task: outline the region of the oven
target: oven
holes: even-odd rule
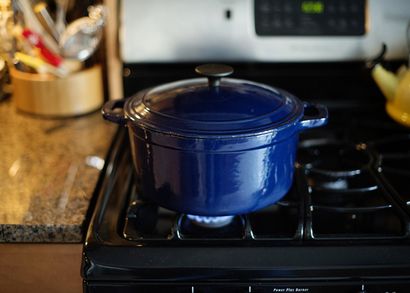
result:
[[[410,129],[395,122],[385,111],[385,99],[372,78],[367,61],[377,55],[384,41],[388,49],[383,65],[391,70],[399,68],[407,57],[406,32],[410,2],[402,0],[393,5],[381,0],[304,0],[286,1],[282,0],[158,1],[138,1],[124,0],[121,4],[121,52],[123,63],[123,81],[125,96],[129,96],[142,89],[167,82],[193,77],[195,65],[212,62],[227,63],[235,69],[234,77],[276,86],[284,89],[309,102],[325,104],[329,110],[329,122],[326,127],[309,130],[300,135],[292,187],[282,199],[275,204],[248,214],[235,215],[226,223],[214,228],[187,215],[164,208],[147,199],[142,192],[143,181],[134,172],[126,128],[120,128],[114,140],[96,190],[95,204],[85,240],[82,267],[85,292],[272,292],[401,293],[410,291]]]

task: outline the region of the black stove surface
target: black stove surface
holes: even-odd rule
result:
[[[273,242],[283,240],[304,240],[310,244],[315,244],[307,240],[335,240],[342,241],[379,239],[384,241],[390,239],[409,239],[410,185],[410,166],[403,163],[410,158],[410,136],[407,131],[386,120],[385,127],[393,127],[384,131],[377,125],[363,125],[351,118],[348,127],[338,128],[333,125],[323,130],[312,131],[301,138],[296,165],[296,172],[292,188],[284,198],[276,204],[256,212],[245,215],[235,216],[231,223],[221,228],[204,228],[193,223],[186,215],[167,210],[143,199],[138,191],[137,184],[129,195],[129,202],[121,235],[126,239],[138,242],[168,240],[171,245],[186,245],[175,241],[182,240],[213,240],[222,242],[226,240],[244,240],[239,243],[231,241],[231,245],[244,245],[243,241],[261,240]],[[364,131],[368,139],[363,141],[354,138],[364,135],[356,132]],[[390,176],[395,176],[397,180],[389,180]]]
[[[97,200],[86,238],[83,261],[83,274],[86,292],[337,292],[359,292],[363,285],[366,292],[410,292],[410,131],[394,122],[386,115],[380,99],[366,107],[356,103],[330,107],[329,126],[301,133],[293,187],[279,203],[250,214],[235,216],[231,223],[220,228],[207,228],[196,225],[187,216],[162,208],[144,199],[140,192],[141,183],[133,171],[127,134],[122,128],[115,139],[97,190]]]

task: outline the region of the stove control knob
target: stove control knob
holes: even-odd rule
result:
[[[364,285],[362,285],[360,291],[359,289],[358,293],[368,293],[365,289]]]

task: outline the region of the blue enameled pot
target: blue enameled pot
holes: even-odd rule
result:
[[[293,178],[295,158],[299,132],[305,129],[321,126],[327,122],[327,109],[323,106],[306,104],[285,91],[253,82],[222,77],[230,74],[233,70],[230,66],[209,64],[197,67],[195,71],[207,77],[175,82],[144,90],[127,99],[107,102],[102,111],[104,118],[128,127],[132,150],[134,164],[137,174],[142,180],[142,191],[145,197],[151,199],[164,207],[184,213],[207,216],[220,216],[247,213],[274,203],[283,197],[289,189]]]

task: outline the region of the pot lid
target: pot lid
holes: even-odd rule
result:
[[[303,110],[303,105],[297,98],[283,91],[261,84],[239,79],[223,78],[234,72],[230,66],[213,64],[208,64],[196,67],[196,72],[207,77],[191,79],[169,83],[143,91],[129,101],[125,107],[126,113],[129,118],[145,127],[155,130],[184,134],[190,133],[212,135],[239,133],[248,133],[286,126],[295,120],[301,117]]]

